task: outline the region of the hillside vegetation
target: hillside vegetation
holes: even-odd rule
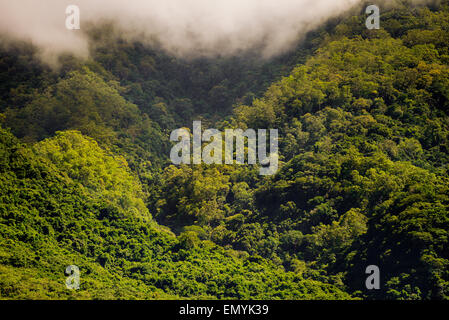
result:
[[[29,44],[14,42],[0,49],[0,298],[172,299],[177,298],[300,299],[449,299],[449,1],[442,1],[438,8],[401,6],[383,13],[381,30],[366,30],[363,14],[332,22],[310,34],[295,51],[267,62],[248,55],[244,57],[185,60],[172,58],[159,50],[121,39],[110,24],[90,29],[92,59],[84,62],[70,56],[60,57],[61,69],[53,70],[39,62],[36,49]],[[171,165],[169,132],[181,126],[191,127],[192,120],[202,120],[207,128],[279,128],[280,168],[276,175],[263,177],[254,165]],[[66,290],[64,268],[74,264],[81,268],[81,290]],[[382,281],[380,290],[365,290],[366,266],[379,265]]]

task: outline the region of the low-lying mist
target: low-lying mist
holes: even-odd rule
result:
[[[117,0],[30,0],[0,0],[0,37],[11,37],[15,39],[30,40],[41,49],[41,54],[46,61],[50,61],[63,52],[69,52],[81,57],[88,56],[88,40],[85,31],[86,26],[112,20],[124,37],[149,43],[156,40],[163,49],[177,56],[192,56],[233,55],[251,49],[258,49],[262,57],[269,57],[282,53],[296,44],[302,35],[318,26],[330,18],[341,14],[362,1],[358,0],[133,0],[129,1]],[[81,30],[68,30],[65,26],[66,14],[65,10],[68,5],[76,5],[80,8]]]

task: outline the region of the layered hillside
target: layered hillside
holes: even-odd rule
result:
[[[383,13],[381,30],[366,30],[364,14],[341,18],[309,34],[295,51],[265,62],[255,56],[205,58],[185,60],[172,57],[157,48],[123,40],[110,24],[90,29],[91,58],[85,62],[69,55],[60,57],[60,69],[52,69],[38,60],[39,50],[26,43],[5,41],[1,46],[0,61],[0,298],[126,298],[147,299],[170,298],[309,299],[445,299],[449,298],[449,1],[442,1],[438,7],[413,7],[405,3]],[[280,169],[274,176],[260,177],[257,166],[235,165],[170,165],[170,131],[182,126],[191,126],[192,120],[202,120],[205,127],[279,129]],[[66,290],[64,268],[74,264],[81,268],[81,290]],[[365,290],[365,267],[375,264],[381,269],[381,290]]]
[[[2,298],[76,298],[101,299],[214,298],[309,298],[313,299],[344,298],[350,297],[333,286],[305,279],[291,272],[286,272],[269,261],[232,250],[226,250],[208,241],[200,241],[196,234],[187,232],[177,237],[164,228],[157,225],[144,205],[140,183],[130,170],[125,160],[100,148],[96,142],[75,131],[59,132],[56,136],[29,147],[20,144],[10,133],[1,128],[1,209],[0,293]],[[73,264],[80,268],[81,287],[79,291],[65,289],[64,269]]]

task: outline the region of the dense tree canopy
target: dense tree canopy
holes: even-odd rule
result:
[[[90,27],[91,58],[85,61],[69,56],[60,57],[60,69],[54,70],[41,63],[32,44],[17,42],[0,45],[0,298],[126,298],[149,299],[165,298],[324,299],[449,299],[449,1],[435,7],[399,5],[383,14],[381,30],[366,30],[363,15],[340,18],[309,34],[295,51],[266,62],[254,56],[203,58],[187,60],[174,58],[155,48],[122,39],[112,25]],[[205,126],[220,128],[279,128],[280,168],[274,176],[260,176],[256,165],[172,165],[169,161],[171,131],[182,126],[190,127],[192,120],[202,120]],[[75,263],[82,273],[81,291],[67,291],[64,286],[64,267]],[[382,274],[381,290],[368,291],[365,287],[365,267],[377,264]]]

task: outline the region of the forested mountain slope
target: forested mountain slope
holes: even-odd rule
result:
[[[193,223],[200,226],[215,242],[269,258],[290,270],[348,287],[352,291],[365,290],[362,279],[366,266],[374,264],[379,266],[384,277],[384,286],[373,294],[378,298],[443,298],[447,296],[448,274],[447,235],[448,221],[448,89],[449,83],[448,52],[448,7],[444,4],[437,12],[427,9],[391,11],[382,22],[385,29],[377,31],[363,30],[362,19],[354,18],[340,24],[313,57],[293,70],[289,76],[272,85],[261,99],[256,99],[250,106],[236,106],[232,121],[221,125],[243,128],[280,128],[281,170],[272,178],[259,179],[255,170],[223,167],[179,170],[171,167],[165,171],[162,187],[155,192],[154,213],[163,223],[176,227]],[[203,191],[209,195],[204,198],[196,198]]]
[[[177,237],[154,222],[144,205],[140,184],[130,171],[124,159],[100,149],[96,142],[75,131],[60,132],[53,138],[40,142],[31,148],[22,145],[9,133],[1,128],[1,203],[0,207],[1,217],[0,293],[3,298],[98,298],[102,299],[131,298],[147,299],[185,297],[196,298],[308,298],[312,299],[345,298],[350,297],[333,286],[310,280],[305,280],[297,274],[286,272],[268,261],[231,250],[225,250],[208,241],[200,241],[194,234],[185,233]],[[64,268],[73,264],[79,266],[81,274],[81,291],[70,291],[65,288]]]
[[[9,43],[1,46],[0,65],[0,184],[0,298],[241,298],[346,299],[355,297],[385,299],[447,299],[449,295],[449,99],[449,1],[442,1],[438,8],[401,6],[383,13],[381,30],[366,30],[364,15],[349,17],[311,33],[295,51],[267,62],[251,56],[186,60],[173,58],[156,49],[119,39],[110,25],[90,29],[92,59],[85,61],[63,55],[58,71],[39,62],[37,49],[25,43]],[[191,120],[202,120],[205,126],[220,128],[279,128],[280,168],[275,176],[259,177],[258,167],[233,165],[170,166],[170,132],[181,126],[191,126]],[[67,291],[64,285],[64,267],[73,264],[80,266],[82,286],[80,291]],[[365,268],[372,263],[381,269],[382,289],[367,292]]]

